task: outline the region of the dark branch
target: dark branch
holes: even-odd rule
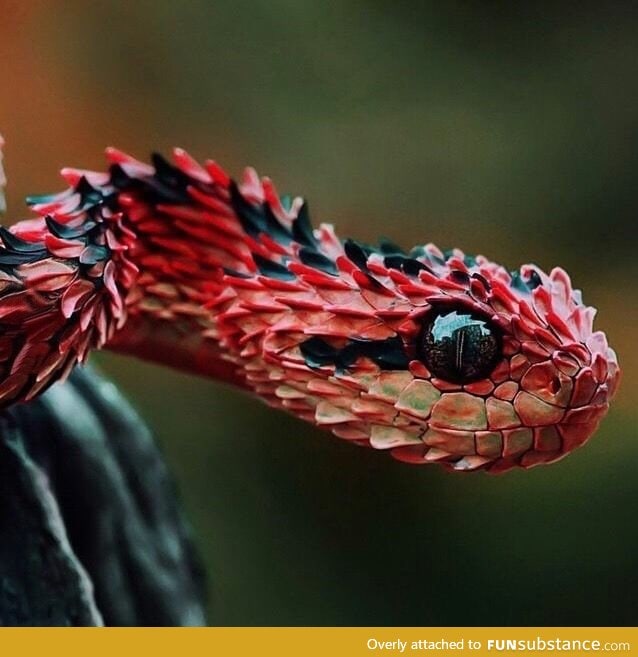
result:
[[[202,573],[185,524],[176,503],[172,483],[147,428],[113,386],[89,370],[76,371],[68,383],[52,387],[39,401],[14,407],[0,417],[0,625],[204,625]]]

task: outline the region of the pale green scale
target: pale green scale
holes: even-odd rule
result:
[[[429,381],[415,379],[403,390],[395,404],[395,408],[400,411],[404,411],[421,418],[425,418],[429,417],[432,407],[441,398],[441,393]]]

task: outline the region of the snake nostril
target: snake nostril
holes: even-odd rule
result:
[[[561,387],[561,383],[559,378],[557,377],[553,377],[550,382],[549,386],[552,393],[552,394],[556,394],[560,391]]]

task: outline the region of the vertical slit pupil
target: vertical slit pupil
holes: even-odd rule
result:
[[[453,310],[435,311],[426,317],[417,348],[417,354],[435,377],[454,383],[467,383],[488,377],[501,357],[501,340],[499,330],[488,320],[475,313]]]

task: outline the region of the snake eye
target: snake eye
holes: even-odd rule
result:
[[[452,383],[467,383],[487,377],[493,370],[502,353],[500,332],[490,321],[476,314],[464,311],[437,310],[427,316],[417,346],[417,357],[422,360],[434,376]]]

